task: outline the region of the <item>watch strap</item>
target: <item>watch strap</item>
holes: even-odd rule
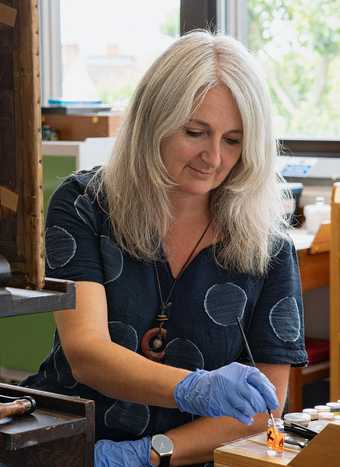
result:
[[[165,456],[160,456],[160,460],[159,467],[169,467],[170,465],[171,455],[167,455]]]

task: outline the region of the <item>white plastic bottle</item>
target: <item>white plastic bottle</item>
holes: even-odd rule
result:
[[[307,205],[304,207],[305,225],[306,230],[311,234],[315,234],[318,230],[322,222],[330,221],[331,209],[330,205],[325,203],[324,197],[320,196],[315,198],[315,203],[313,204]]]

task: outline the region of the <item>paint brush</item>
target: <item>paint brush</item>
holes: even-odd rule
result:
[[[237,315],[237,321],[246,349],[252,366],[256,368],[256,365],[252,355],[251,349],[250,348],[241,322],[241,318]],[[277,428],[271,410],[267,407],[267,411],[270,418],[272,422],[273,428],[277,432]]]

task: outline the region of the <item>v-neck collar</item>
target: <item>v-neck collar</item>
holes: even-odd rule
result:
[[[188,270],[195,264],[196,260],[200,259],[207,251],[211,251],[212,253],[212,250],[216,244],[210,244],[199,251],[199,253],[193,257],[191,261],[188,264],[182,273],[180,279],[179,277],[178,281],[185,275],[186,275]],[[168,261],[164,250],[162,244],[161,247],[161,259],[160,263],[164,264],[167,274],[169,278],[172,282],[176,280],[176,279],[173,274],[171,268],[169,261]]]

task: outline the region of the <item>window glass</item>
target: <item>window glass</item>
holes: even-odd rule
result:
[[[121,108],[125,106],[133,92],[137,83],[146,69],[157,56],[179,36],[180,20],[180,0],[125,0],[120,2],[111,0],[97,0],[93,2],[81,0],[61,0],[61,29],[63,80],[63,98],[80,100],[89,99],[95,100],[100,98],[103,102],[112,104],[114,108]]]
[[[334,138],[340,139],[340,131],[340,0],[248,0],[248,46],[258,57],[266,71],[274,105],[276,134],[283,137]]]

